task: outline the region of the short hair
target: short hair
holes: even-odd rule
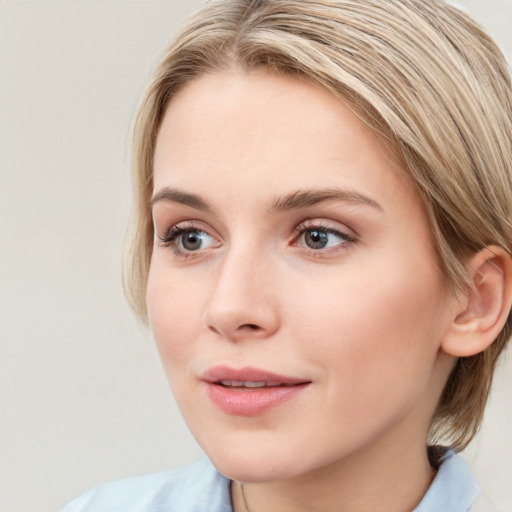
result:
[[[471,255],[487,246],[496,244],[512,254],[512,90],[508,63],[494,42],[474,20],[453,6],[437,0],[213,0],[189,18],[159,62],[139,106],[133,133],[134,214],[126,252],[124,281],[127,298],[138,317],[147,323],[146,288],[154,236],[150,205],[153,183],[153,159],[158,132],[168,103],[185,84],[205,74],[233,69],[254,70],[261,68],[325,87],[396,150],[426,207],[438,255],[439,269],[454,292],[470,286],[466,266]],[[512,333],[512,317],[509,313],[505,327],[491,346],[473,357],[459,358],[447,382],[432,419],[428,443],[448,442],[457,451],[467,446],[481,424],[497,361]]]

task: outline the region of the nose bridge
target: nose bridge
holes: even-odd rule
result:
[[[233,247],[227,250],[218,270],[218,276],[205,313],[205,322],[207,327],[225,337],[233,340],[244,337],[253,336],[269,336],[277,330],[279,322],[277,298],[272,276],[273,268],[270,258],[257,248],[248,246],[244,247]]]

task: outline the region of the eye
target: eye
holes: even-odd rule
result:
[[[176,256],[185,256],[189,253],[197,252],[214,247],[218,247],[220,244],[215,238],[205,231],[192,226],[188,227],[185,226],[175,225],[162,237],[160,239],[160,243],[165,247],[172,247],[173,251]]]
[[[312,250],[317,252],[333,250],[334,251],[344,248],[351,243],[355,241],[354,237],[335,229],[321,225],[311,226],[303,226],[298,227],[296,230],[295,240],[294,245]]]
[[[196,251],[202,248],[208,247],[211,238],[206,232],[197,230],[191,231],[185,231],[178,237],[178,241],[183,249],[190,251]]]

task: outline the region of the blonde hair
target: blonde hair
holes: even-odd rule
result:
[[[499,245],[512,254],[512,89],[507,63],[495,44],[476,22],[459,10],[439,0],[223,0],[209,2],[188,20],[159,63],[140,105],[134,126],[133,159],[135,197],[134,216],[125,268],[125,287],[130,304],[139,317],[147,323],[145,295],[153,242],[153,229],[150,205],[152,189],[153,156],[158,132],[167,104],[185,84],[205,74],[235,67],[247,70],[261,68],[321,85],[333,93],[399,152],[428,212],[439,257],[440,269],[454,290],[468,287],[466,265],[468,257],[489,244]],[[496,363],[512,332],[512,318],[509,313],[507,324],[495,342],[484,353],[459,359],[448,381],[433,418],[429,442],[448,440],[457,451],[466,446],[478,430],[490,389]]]

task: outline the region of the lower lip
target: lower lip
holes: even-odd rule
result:
[[[207,392],[211,401],[224,412],[231,415],[250,416],[254,416],[259,415],[296,397],[308,387],[309,383],[300,384],[291,386],[239,389],[241,388],[230,388],[212,383],[207,383]]]

